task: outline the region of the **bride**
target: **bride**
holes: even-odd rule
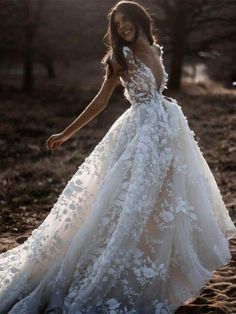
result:
[[[145,9],[137,2],[121,1],[112,8],[109,14],[109,24],[106,36],[108,51],[103,61],[106,66],[106,74],[101,89],[84,111],[63,132],[50,136],[46,143],[49,150],[57,149],[105,108],[117,84],[122,84],[130,106],[115,122],[104,137],[80,166],[63,190],[48,216],[24,243],[0,255],[0,313],[23,314],[50,313],[134,313],[161,314],[172,313],[187,300],[198,295],[205,282],[211,278],[214,269],[227,264],[231,258],[228,239],[236,235],[236,229],[228,213],[213,175],[189,127],[188,122],[176,100],[163,95],[167,80],[167,75],[162,61],[163,51],[151,31],[151,19]]]

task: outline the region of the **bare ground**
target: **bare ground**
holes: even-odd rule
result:
[[[13,87],[1,88],[0,105],[1,124],[0,129],[0,185],[0,235],[1,253],[22,243],[45,218],[70,178],[85,158],[102,138],[115,120],[128,108],[129,104],[124,100],[119,91],[112,98],[107,108],[97,117],[82,129],[59,150],[54,152],[46,150],[45,141],[52,134],[62,131],[85,107],[95,94],[93,90],[62,89],[49,87],[42,90],[38,90],[30,96],[26,96]],[[166,95],[177,99],[189,121],[189,125],[195,133],[202,151],[215,177],[232,218],[236,223],[236,151],[235,116],[236,92],[213,85],[209,85],[207,90],[204,86],[195,86],[185,83],[182,92],[167,92]],[[178,309],[177,314],[193,313],[200,314],[236,313],[236,239],[231,239],[230,245],[233,258],[230,264],[216,271],[213,277],[203,288],[200,296]]]

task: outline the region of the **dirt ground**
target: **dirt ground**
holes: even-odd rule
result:
[[[0,133],[0,238],[1,253],[22,243],[43,220],[47,215],[68,181],[86,157],[103,137],[112,124],[130,105],[123,98],[120,88],[113,96],[107,108],[57,151],[48,151],[45,146],[45,141],[51,134],[61,132],[83,110],[95,94],[94,90],[79,90],[71,89],[63,90],[55,88],[45,87],[43,92],[39,89],[30,96],[26,96],[13,87],[0,87],[1,91],[0,102],[0,114],[1,118]],[[236,92],[217,86],[195,86],[185,83],[182,92],[166,92],[165,94],[176,99],[181,106],[198,141],[200,147],[215,177],[231,216],[236,224],[236,146],[235,117]],[[230,264],[216,271],[213,277],[203,288],[200,296],[191,302],[178,309],[177,314],[192,313],[200,314],[236,313],[236,239],[231,239],[230,245],[233,258]]]

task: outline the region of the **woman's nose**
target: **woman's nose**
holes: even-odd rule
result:
[[[125,28],[125,24],[126,23],[122,22],[120,24],[120,29],[122,32]]]

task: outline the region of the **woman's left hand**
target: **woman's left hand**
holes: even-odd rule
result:
[[[62,131],[61,133],[55,134],[54,134],[48,138],[46,142],[46,146],[48,149],[55,150],[60,148],[61,144],[68,140],[70,137],[71,136],[66,136]]]

